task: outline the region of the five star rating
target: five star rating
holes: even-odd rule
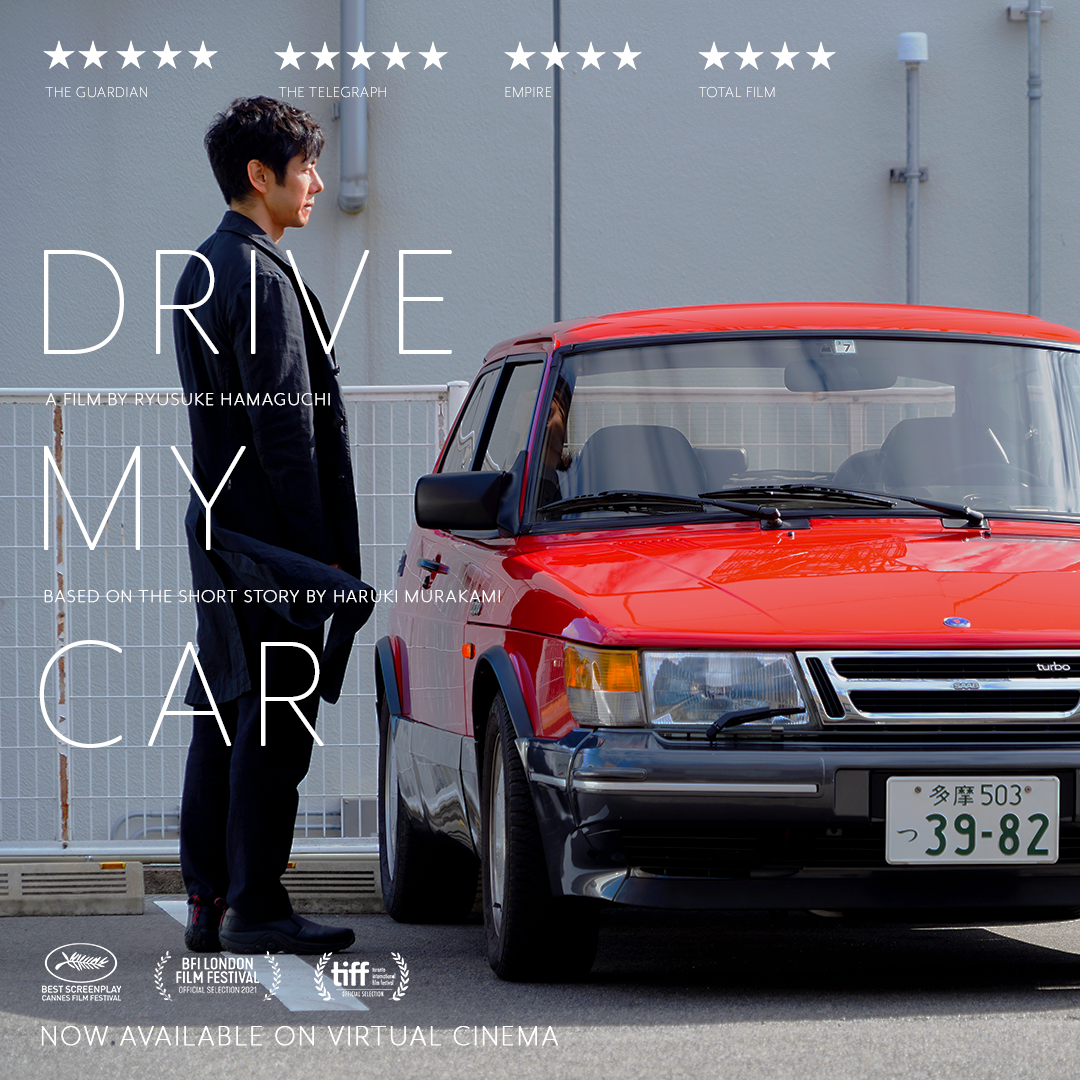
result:
[[[345,56],[352,59],[351,66],[343,59],[343,64],[350,70],[361,66],[370,71],[372,58],[379,54],[386,58],[386,71],[395,66],[405,70],[404,60],[412,51],[402,51],[395,40],[393,50],[378,53],[374,50],[366,50],[362,41],[356,51],[346,51]],[[306,53],[294,49],[291,40],[286,50],[275,53],[281,59],[280,70],[290,67],[300,70],[300,59]],[[321,50],[311,51],[310,55],[316,59],[316,70],[323,67],[335,68],[333,58],[341,54],[329,50],[325,41]],[[447,51],[438,51],[433,41],[429,50],[416,53],[425,60],[424,69],[434,66],[442,70],[441,58],[447,55]]]
[[[95,66],[99,69],[104,70],[101,60],[111,50],[101,50],[96,47],[96,42],[92,41],[88,50],[65,50],[58,39],[55,50],[42,50],[50,59],[49,69],[60,65],[71,70],[67,59],[77,53],[85,58],[83,69]],[[198,50],[175,50],[170,48],[170,43],[166,41],[162,50],[150,50],[159,58],[157,68],[168,66],[177,69],[176,59],[186,54],[194,58],[193,67],[204,66],[212,70],[211,58],[216,55],[217,50],[208,50],[205,41],[201,42]],[[148,50],[135,50],[133,42],[129,40],[127,50],[114,50],[123,60],[122,69],[131,66],[142,69],[140,59]],[[148,60],[148,66],[153,66],[153,62]],[[77,67],[79,61],[72,61]]]

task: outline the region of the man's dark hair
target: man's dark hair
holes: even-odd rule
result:
[[[246,200],[252,189],[247,172],[248,161],[257,160],[272,169],[279,185],[286,180],[288,162],[300,152],[306,161],[317,159],[324,145],[324,138],[319,126],[308,113],[285,102],[264,96],[235,99],[224,112],[216,115],[204,139],[204,145],[215,177],[227,203]]]

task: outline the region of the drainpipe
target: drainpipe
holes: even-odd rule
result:
[[[561,228],[562,206],[561,125],[561,68],[555,64],[553,70],[553,322],[561,321],[562,281],[561,275],[562,263]],[[561,19],[560,0],[553,0],[553,40],[555,49],[561,38]]]
[[[350,69],[347,51],[359,48],[366,35],[366,0],[341,0],[341,85],[343,92],[340,104],[340,160],[338,206],[347,213],[354,214],[364,209],[368,194],[368,147],[367,138],[368,114],[367,97],[345,95],[360,94],[366,87],[366,69],[362,64]]]
[[[1041,105],[1042,89],[1041,66],[1041,23],[1051,18],[1053,9],[1035,0],[1030,0],[1028,8],[1009,6],[1006,13],[1010,21],[1027,21],[1029,69],[1028,79],[1029,119],[1029,260],[1028,283],[1028,314],[1041,316]]]
[[[1028,314],[1041,316],[1041,105],[1042,89],[1041,66],[1041,23],[1050,20],[1054,8],[1032,0],[1027,8],[1011,5],[1006,9],[1009,21],[1027,21],[1028,34],[1029,71],[1028,80],[1029,118],[1029,260],[1028,283]]]
[[[1029,282],[1028,314],[1037,316],[1041,314],[1041,102],[1042,90],[1041,67],[1041,22],[1042,12],[1037,0],[1033,0],[1027,10],[1029,66],[1028,86],[1029,112]]]
[[[919,304],[919,184],[922,178],[919,162],[919,65],[928,59],[928,36],[921,32],[906,32],[899,35],[898,59],[906,64],[907,92],[907,153],[906,166],[901,178],[906,185],[907,304]]]

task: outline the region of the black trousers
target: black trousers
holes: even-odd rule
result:
[[[181,869],[188,894],[208,901],[221,896],[244,920],[261,922],[287,918],[293,913],[288,894],[280,880],[289,859],[299,798],[297,789],[309,769],[314,740],[288,702],[266,703],[266,745],[261,745],[260,641],[297,641],[321,655],[323,629],[301,630],[266,612],[259,614],[248,609],[241,622],[245,631],[260,630],[261,638],[245,637],[253,689],[231,702],[218,704],[232,746],[226,745],[213,715],[193,717],[193,732],[185,772],[180,825]],[[297,696],[310,687],[316,671],[311,657],[301,648],[275,646],[267,650],[266,697]],[[316,691],[295,704],[314,728],[319,697]]]

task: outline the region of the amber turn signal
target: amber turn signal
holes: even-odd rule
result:
[[[580,646],[567,645],[564,650],[564,677],[567,687],[578,689],[623,692],[639,692],[640,684],[637,654],[632,651],[619,651],[590,649]]]

